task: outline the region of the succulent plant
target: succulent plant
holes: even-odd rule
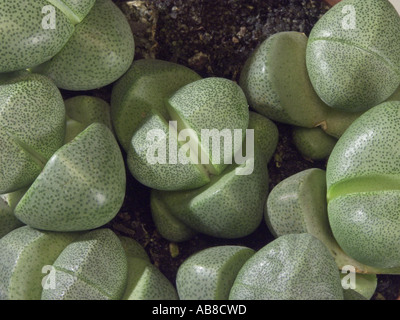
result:
[[[27,226],[23,226],[9,233],[0,239],[0,300],[40,300],[42,292],[42,280],[44,276],[42,272],[44,266],[52,265],[67,245],[71,243],[77,236],[75,233],[55,233],[36,230]]]
[[[64,144],[72,141],[77,135],[83,131],[90,125],[97,122],[106,125],[111,130],[113,130],[111,121],[110,106],[106,101],[100,98],[91,96],[79,95],[65,100],[66,118],[66,130]]]
[[[181,190],[198,188],[210,182],[209,174],[203,166],[197,163],[197,157],[192,151],[190,155],[190,162],[186,163],[179,161],[179,157],[185,157],[186,153],[178,142],[178,134],[174,130],[159,113],[152,111],[132,137],[131,146],[128,151],[127,160],[128,168],[131,174],[141,183],[149,187],[159,190]],[[155,158],[154,162],[149,160],[149,154]],[[175,143],[176,149],[168,148],[173,143]],[[176,160],[171,160],[173,156]],[[177,153],[173,154],[174,149]],[[152,133],[158,134],[153,136]]]
[[[319,126],[328,134],[338,138],[346,129],[361,113],[351,113],[335,110],[326,105],[315,92],[309,78],[306,63],[306,51],[308,40],[307,36],[299,32],[290,31],[277,33],[269,37],[258,46],[245,63],[239,82],[246,95],[251,108],[257,112],[273,120],[301,127],[312,128]]]
[[[48,77],[35,74],[24,74],[4,81],[0,88],[0,103],[1,123],[0,136],[1,146],[0,155],[1,159],[0,170],[2,178],[0,182],[0,193],[3,194],[12,192],[30,185],[40,173],[47,161],[63,144],[65,132],[65,109],[63,100],[59,90]]]
[[[252,233],[262,221],[263,207],[269,188],[269,180],[267,164],[272,156],[278,141],[278,131],[276,127],[271,121],[264,117],[251,112],[249,119],[249,128],[254,130],[254,163],[253,173],[246,175],[239,175],[235,173],[238,168],[244,168],[246,164],[239,165],[233,164],[223,171],[221,175],[212,177],[211,182],[200,188],[186,191],[166,191],[152,190],[151,199],[152,216],[158,230],[166,239],[173,241],[184,241],[189,239],[198,232],[221,238],[238,238]]]
[[[167,100],[166,107],[170,121],[176,121],[176,134],[161,115],[156,113],[143,120],[142,124],[135,133],[132,138],[127,160],[129,168],[134,177],[142,183],[152,188],[160,190],[185,190],[199,188],[210,181],[209,175],[220,175],[241,147],[248,125],[248,105],[245,97],[239,86],[232,81],[222,78],[206,78],[188,84],[177,91]],[[156,163],[149,162],[148,155],[156,152],[151,150],[157,142],[161,144],[157,151],[160,158],[162,146],[168,147],[163,157],[167,160]],[[149,133],[152,129],[163,132],[165,137],[155,137],[149,140]],[[178,153],[172,155],[169,147],[174,142]],[[228,138],[233,138],[232,147],[222,137],[228,134]],[[241,130],[239,142],[234,130]],[[180,137],[184,130],[188,130],[188,136]],[[205,130],[209,130],[210,136],[206,137],[203,134]],[[212,136],[213,130],[217,130],[217,139]],[[219,146],[215,148],[215,140],[219,141]],[[186,152],[190,152],[189,159],[187,159]],[[177,157],[174,161],[169,160],[173,157]],[[189,138],[189,141],[183,140]]]
[[[124,248],[128,263],[128,272],[127,285],[123,295],[122,300],[178,300],[178,296],[176,290],[169,280],[161,273],[159,269],[152,264],[147,254],[141,245],[131,238],[124,237],[120,237],[120,240]]]
[[[324,243],[334,258],[339,269],[349,266],[354,267],[355,271],[361,273],[384,274],[382,273],[397,274],[400,272],[400,268],[382,268],[366,265],[345,253],[336,240],[332,232],[328,216],[326,195],[327,193],[326,171],[316,168],[312,168],[297,173],[283,180],[272,189],[265,204],[264,216],[268,228],[275,237],[279,237],[288,234],[310,233]]]
[[[160,203],[152,205],[153,210],[152,214],[155,221],[163,221],[171,217],[193,230],[216,237],[225,238],[239,238],[251,234],[259,225],[262,219],[263,205],[268,192],[269,182],[267,163],[261,153],[256,152],[254,160],[254,170],[252,174],[246,175],[236,175],[236,169],[244,168],[244,164],[240,166],[233,165],[227,169],[219,176],[214,176],[209,184],[197,189],[185,191],[161,191],[153,189],[151,201]],[[177,241],[182,235],[171,237],[169,229],[164,227],[158,231],[165,230],[169,233],[161,235],[170,240]],[[183,229],[185,233],[191,235],[182,225],[178,231]],[[162,206],[164,210],[156,211]]]
[[[0,239],[11,231],[23,226],[23,223],[16,218],[14,214],[14,210],[19,201],[25,193],[27,189],[25,188],[14,192],[0,196]]]
[[[116,300],[122,297],[126,285],[128,265],[125,252],[117,236],[110,229],[98,229],[84,234],[80,236],[74,241],[65,247],[52,264],[54,281],[54,288],[50,285],[44,287],[41,296],[41,300]]]
[[[400,17],[391,3],[387,0],[378,1],[374,0],[343,0],[332,8],[316,23],[311,32],[307,46],[307,69],[314,88],[321,99],[331,107],[349,111],[364,111],[385,101],[398,87],[400,83]]]
[[[327,169],[327,192],[329,221],[334,235],[340,246],[349,256],[367,265],[379,268],[400,268],[400,255],[398,250],[400,229],[398,223],[399,212],[398,207],[400,196],[398,188],[399,165],[398,156],[400,134],[398,124],[400,120],[400,102],[386,102],[371,109],[353,123],[338,142],[329,159]]]
[[[293,127],[293,142],[298,150],[306,159],[319,160],[327,159],[332,151],[337,141],[337,139],[327,134],[320,128],[311,128]]]
[[[12,2],[3,1],[0,5],[0,11],[4,13],[0,19],[0,26],[1,41],[4,45],[1,52],[0,65],[0,72],[8,72],[31,68],[34,72],[44,74],[53,79],[58,87],[70,90],[87,90],[101,87],[113,82],[123,75],[132,63],[134,56],[134,41],[131,29],[125,17],[118,7],[111,0],[59,1],[23,1]],[[55,23],[52,27],[50,19]]]
[[[104,124],[94,123],[77,136],[73,141],[60,148],[51,158],[15,208],[15,216],[29,226],[43,230],[56,231],[80,231],[98,228],[108,222],[115,217],[122,205],[125,196],[126,176],[124,163],[120,149],[111,131]]]
[[[343,292],[339,273],[332,257],[324,245],[312,235],[304,233],[281,236],[258,251],[246,247],[228,245],[211,247],[200,251],[190,256],[182,263],[177,272],[176,285],[180,300],[249,300],[330,299],[343,300]]]
[[[241,246],[227,246],[221,246],[211,247],[200,251],[192,255],[181,264],[178,270],[176,278],[176,285],[180,300],[228,300],[231,288],[239,271],[243,265],[256,251],[249,248]]]
[[[127,153],[127,163],[131,173],[141,183],[149,187],[160,190],[181,190],[196,189],[210,182],[210,175],[219,175],[227,166],[225,156],[232,162],[232,157],[241,146],[248,124],[248,104],[240,87],[232,81],[222,78],[212,78],[202,79],[197,73],[183,66],[161,60],[149,59],[135,61],[129,71],[114,85],[111,100],[112,119],[118,139]],[[208,129],[212,135],[213,130],[224,130],[233,137],[235,128],[243,131],[239,141],[235,142],[228,156],[224,151],[225,143],[219,136],[220,145],[214,153],[208,140],[201,141],[203,131]],[[156,154],[164,159],[156,162],[149,161],[149,154]],[[155,145],[161,147],[153,151]],[[174,150],[168,147],[175,144]],[[154,133],[154,137],[148,135]]]
[[[111,101],[111,108],[112,120],[118,140],[126,152],[129,149],[133,135],[139,127],[142,121],[154,110],[159,113],[163,118],[168,119],[168,113],[163,102],[179,89],[187,84],[202,79],[197,73],[188,68],[181,65],[166,61],[154,59],[140,59],[134,61],[132,65],[123,77],[122,77],[113,85]]]
[[[281,236],[258,251],[245,263],[238,273],[230,292],[229,299],[234,300],[329,300],[343,300],[343,293],[339,273],[333,258],[323,243],[312,235],[305,233],[301,234],[292,234]]]
[[[131,29],[124,15],[111,0],[28,0],[0,1],[0,222],[0,299],[61,300],[78,299],[151,300],[329,299],[363,300],[372,298],[377,285],[377,274],[400,274],[398,207],[400,203],[398,150],[400,111],[400,18],[388,0],[344,0],[329,11],[314,27],[309,38],[298,32],[281,32],[273,35],[259,45],[244,65],[239,84],[227,79],[215,77],[205,78],[182,65],[154,59],[134,61],[135,45]],[[175,287],[155,265],[139,243],[103,227],[117,215],[124,201],[126,182],[125,164],[135,179],[151,189],[151,214],[160,235],[172,242],[187,241],[198,233],[225,239],[241,238],[254,232],[263,218],[275,239],[257,252],[247,247],[232,245],[212,247],[193,254],[179,268]],[[282,181],[270,193],[268,164],[278,144],[278,130],[273,121],[293,125],[293,142],[305,159],[329,159],[327,172],[315,168],[300,172]],[[78,91],[97,89],[113,82],[111,104],[93,96],[81,95],[63,101],[59,88]],[[341,288],[347,266],[355,268],[356,288]],[[202,136],[204,130],[218,131],[218,138]],[[152,163],[148,155],[159,160],[164,155],[167,163]],[[224,136],[235,137],[232,146]],[[246,162],[233,163],[237,156]],[[126,164],[118,142],[126,155]]]
[[[249,118],[248,104],[245,96],[241,88],[233,81],[223,78],[212,77],[196,81],[183,87],[173,94],[167,101],[167,109],[172,120],[177,121],[177,127],[178,131],[185,129],[193,130],[193,148],[199,156],[204,154],[209,161],[209,164],[205,164],[207,171],[214,175],[219,175],[228,165],[228,161],[241,149],[243,140],[245,137],[248,126]],[[241,130],[241,135],[239,141],[234,140],[233,145],[229,148],[224,147],[227,143],[226,140],[221,140],[219,150],[214,150],[213,146],[207,141],[202,140],[203,136],[202,134],[203,130],[216,130],[221,131],[228,131],[234,137],[234,130]],[[219,151],[219,155],[213,152]],[[229,152],[222,152],[227,149]]]
[[[152,264],[144,248],[136,241],[128,237],[118,236],[110,229],[102,228],[87,232],[59,232],[41,231],[25,225],[10,232],[0,239],[0,300],[110,300],[125,300],[178,299],[177,292],[169,280]]]

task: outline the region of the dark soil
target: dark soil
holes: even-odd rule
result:
[[[136,46],[136,58],[156,58],[174,62],[190,67],[205,77],[212,76],[223,77],[237,81],[245,61],[258,44],[274,33],[282,31],[298,31],[308,34],[317,20],[328,10],[328,6],[319,0],[156,0],[132,1],[114,0],[128,18],[135,36]],[[244,238],[232,240],[219,239],[200,235],[189,241],[182,243],[171,243],[160,236],[153,224],[150,211],[149,200],[150,190],[137,182],[131,175],[127,172],[127,189],[125,202],[118,216],[107,225],[117,233],[134,238],[146,249],[152,261],[173,284],[177,270],[181,263],[191,254],[207,247],[228,244],[243,245],[258,250],[274,239],[263,222],[253,234]],[[279,144],[274,157],[269,164],[270,182],[270,189],[285,178],[305,169],[315,167],[325,169],[326,161],[314,162],[304,159],[297,151],[292,143],[290,126],[277,123],[280,135]],[[379,276],[379,284],[374,299],[397,299],[400,291],[400,276],[384,276]],[[82,93],[63,92],[65,97],[80,94],[91,94],[109,101],[112,85],[98,90]]]

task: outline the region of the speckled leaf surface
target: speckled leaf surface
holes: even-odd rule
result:
[[[320,239],[325,237],[331,235],[328,225],[326,195],[326,184],[325,171],[316,168],[312,168],[300,172],[285,179],[272,189],[265,204],[265,220],[271,232],[277,237],[287,234],[308,232]]]
[[[170,281],[153,265],[149,262],[141,259],[128,256],[128,275],[127,286],[122,300],[178,300],[178,296],[176,290]]]
[[[276,121],[309,127],[313,127],[319,119],[323,119],[323,103],[316,94],[309,80],[305,64],[305,55],[307,42],[307,38],[303,33],[295,32],[281,32],[273,35],[259,45],[250,58],[247,60],[240,77],[240,84],[246,94],[248,100],[251,107],[258,112],[271,119]]]
[[[327,133],[338,138],[359,114],[352,114],[330,108],[319,98],[310,81],[306,64],[306,52],[308,40],[307,36],[303,33],[292,31],[275,33],[260,44],[246,61],[241,74],[239,83],[245,93],[251,108],[257,112],[275,121],[308,128],[319,126]]]
[[[400,194],[398,186],[400,171],[400,166],[398,154],[398,142],[400,138],[400,132],[398,125],[400,118],[400,102],[386,102],[369,110],[350,127],[336,145],[328,162],[327,171],[328,201],[328,213],[333,232],[339,244],[347,254],[365,264],[378,267],[391,268],[400,266],[400,257],[397,250],[399,243],[399,216],[398,204],[400,200]]]
[[[110,105],[104,100],[100,98],[91,96],[79,95],[65,100],[66,120],[67,118],[66,127],[66,131],[64,143],[67,143],[71,141],[80,133],[93,123],[101,123],[107,126],[112,131],[112,127],[110,111]]]
[[[398,126],[400,119],[400,102],[387,102],[373,108],[357,119],[341,138],[332,153],[328,162],[327,171],[328,199],[335,196],[337,185],[342,184],[341,190],[336,193],[343,193],[343,189],[346,185],[350,188],[357,185],[364,189],[386,189],[396,185],[397,180],[400,175],[400,161],[398,156],[398,152],[400,133]]]
[[[293,127],[293,141],[296,147],[299,151],[306,159],[319,160],[327,159],[331,153],[337,141],[335,138],[327,134],[320,128],[311,128]]]
[[[266,202],[264,214],[267,225],[270,231],[277,237],[287,234],[309,233],[316,237],[324,243],[334,258],[339,269],[349,265],[353,266],[357,272],[363,273],[384,274],[399,274],[399,268],[378,268],[369,266],[362,263],[347,255],[339,245],[333,236],[328,217],[326,195],[326,184],[325,171],[317,168],[313,168],[302,171],[287,178],[280,182],[270,193]]]
[[[97,0],[46,0],[50,3],[61,10],[68,18],[72,22],[70,23],[76,24],[82,21],[86,16],[92,8],[96,1]]]
[[[104,125],[96,123],[91,125],[72,141],[58,150],[46,165],[42,172],[29,189],[15,209],[15,214],[18,219],[31,226],[36,228],[55,231],[79,231],[92,229],[102,226],[115,217],[123,203],[125,194],[126,179],[124,163],[120,149],[111,131]]]
[[[205,234],[217,237],[226,238],[238,238],[248,235],[256,229],[262,220],[264,202],[268,193],[268,187],[269,179],[266,159],[263,157],[262,153],[256,151],[254,162],[254,172],[248,175],[236,175],[236,168],[243,168],[245,164],[238,166],[233,164],[219,176],[213,176],[210,183],[200,188],[190,191],[158,192],[169,213],[188,226],[192,229]]]
[[[310,234],[293,234],[279,237],[254,254],[243,266],[237,276],[230,293],[229,299],[234,300],[343,300],[343,293],[339,273],[332,257],[322,242]]]
[[[22,189],[12,193],[3,195],[0,196],[0,239],[7,234],[12,231],[18,228],[23,226],[23,223],[16,218],[14,214],[14,210],[19,201],[25,193],[27,189]]]
[[[400,195],[399,190],[387,191],[356,192],[340,196],[330,201],[328,205],[329,220],[335,237],[343,250],[351,257],[365,264],[378,268],[400,268],[400,254],[398,249],[400,236],[400,221],[399,217]]]
[[[227,166],[227,162],[240,149],[249,121],[249,107],[245,96],[241,88],[234,82],[230,80],[222,78],[211,77],[196,81],[185,86],[180,89],[168,99],[167,106],[168,111],[172,119],[178,121],[178,132],[186,128],[192,129],[197,137],[200,151],[198,153],[204,152],[208,158],[210,165],[206,164],[209,171],[214,174],[220,174]],[[213,146],[214,144],[202,139],[204,130],[216,130],[220,133],[226,129],[233,139],[235,129],[242,130],[242,140],[233,142],[231,147],[227,150],[232,150],[231,154],[225,154],[224,149],[226,144],[225,140],[218,136],[220,143],[219,148]],[[219,156],[216,154],[219,150]]]
[[[115,81],[127,71],[133,60],[134,56],[134,41],[131,29],[125,17],[118,7],[110,0],[97,0],[87,16],[76,26],[73,34],[67,43],[58,54],[49,61],[35,68],[34,71],[51,77],[59,88],[75,91],[96,89],[109,84]]]
[[[75,241],[66,247],[52,265],[56,271],[55,278],[55,288],[44,289],[42,293],[42,300],[73,300],[88,299],[103,300],[120,299],[125,288],[127,276],[127,259],[124,250],[118,237],[109,229],[100,229],[83,234]]]
[[[164,101],[179,89],[185,85],[201,79],[198,74],[187,67],[166,61],[154,59],[141,59],[135,61],[125,75],[115,83],[112,90],[111,105],[112,119],[118,139],[124,149],[127,151],[133,135],[138,128],[142,120],[146,118],[153,108],[158,112],[167,120],[169,116],[165,106]]]
[[[263,116],[255,112],[251,111],[249,113],[249,122],[248,129],[254,130],[254,143],[258,145],[259,150],[263,153],[268,162],[270,161],[277,148],[279,136],[279,132],[277,127],[274,122]],[[245,145],[243,149],[245,150]]]
[[[186,191],[153,191],[151,197],[151,209],[154,220],[162,235],[171,241],[186,241],[199,232],[218,237],[227,238],[235,238],[247,235],[254,231],[262,220],[264,203],[268,194],[269,185],[268,162],[276,147],[278,130],[272,122],[263,116],[250,112],[249,117],[249,128],[254,130],[254,158],[249,157],[250,161],[254,160],[254,167],[252,173],[245,175],[238,175],[236,169],[250,168],[249,163],[240,165],[232,164],[220,176],[212,176],[210,183],[198,189]],[[247,149],[244,142],[243,150]],[[242,153],[250,156],[246,152]]]
[[[44,232],[31,228],[27,226],[23,226],[11,232],[4,237],[0,239],[0,300],[40,300],[42,291],[42,281],[46,274],[42,272],[43,267],[53,264],[62,251],[75,239],[77,235],[73,233],[62,233]]]
[[[180,159],[186,159],[184,148],[181,148],[182,143],[178,141],[178,132],[173,128],[171,129],[169,125],[161,115],[155,111],[152,111],[135,133],[132,138],[127,157],[127,165],[132,175],[141,183],[151,188],[159,190],[186,190],[198,188],[207,184],[210,180],[208,174],[201,164],[196,163],[198,160],[196,155],[192,151],[189,163],[182,163]],[[175,154],[170,145],[173,141],[176,146]]]
[[[315,25],[310,35],[307,50],[307,66],[312,84],[322,100],[332,107],[352,111],[366,110],[386,100],[396,90],[400,83],[400,17],[389,1],[363,0],[343,0],[326,13]]]
[[[0,42],[2,45],[0,51],[0,73],[14,71],[36,66],[48,60],[58,53],[68,41],[74,31],[74,27],[68,19],[59,9],[55,8],[56,24],[54,29],[50,28],[46,29],[42,28],[42,22],[48,12],[42,13],[43,7],[51,4],[47,1],[43,0],[28,1],[22,0],[17,0],[13,1],[0,1]]]
[[[256,251],[249,248],[241,246],[218,246],[205,249],[194,254],[184,261],[178,270],[176,284],[180,300],[227,300],[232,286],[239,271],[243,265]]]
[[[28,74],[13,79],[0,86],[0,142],[1,146],[0,155],[0,193],[8,193],[27,186],[36,178],[49,158],[62,146],[65,132],[65,107],[59,90],[48,78],[34,74]]]

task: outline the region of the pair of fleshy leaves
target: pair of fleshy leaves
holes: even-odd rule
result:
[[[314,90],[309,78],[306,66],[306,51],[308,39],[303,33],[295,32],[280,32],[271,36],[260,44],[247,60],[242,71],[239,84],[243,89],[252,109],[274,121],[293,125],[294,144],[305,158],[316,160],[320,160],[328,157],[337,138],[339,138],[345,130],[361,113],[349,113],[335,110],[326,105],[318,96]]]
[[[369,110],[353,123],[338,142],[329,159],[327,167],[327,193],[329,221],[334,235],[342,249],[353,258],[365,264],[373,266],[379,269],[386,269],[389,274],[393,268],[395,273],[399,273],[400,266],[399,243],[399,204],[400,200],[399,187],[399,181],[400,167],[398,159],[399,142],[400,101],[391,101],[379,105]]]
[[[260,44],[246,62],[241,75],[240,84],[244,91],[251,107],[258,112],[275,121],[293,125],[293,142],[303,156],[308,159],[319,160],[328,158],[337,140],[345,131],[364,111],[354,112],[347,112],[331,108],[320,99],[311,83],[306,63],[308,39],[304,34],[296,32],[281,32],[273,35]],[[400,87],[387,101],[399,100],[398,94]],[[329,77],[325,77],[324,81],[330,81],[328,85],[332,84]],[[315,59],[317,63],[321,63],[320,59]]]
[[[389,1],[378,2],[374,0],[359,1],[344,0],[331,9],[315,24],[308,39],[304,34],[296,32],[281,32],[271,36],[259,46],[245,64],[241,77],[240,83],[247,95],[250,105],[258,111],[274,120],[308,128],[320,126],[329,134],[338,137],[359,114],[387,100],[400,85],[399,51],[390,44],[399,45],[400,17]],[[357,26],[352,28],[343,28],[346,17],[344,12],[353,13]]]
[[[393,269],[370,266],[356,260],[345,252],[339,245],[332,232],[328,216],[326,196],[326,174],[324,170],[315,168],[305,170],[287,178],[274,187],[268,197],[265,207],[265,220],[271,232],[277,237],[288,234],[309,233],[321,240],[328,248],[335,260],[339,269],[341,269],[346,266],[353,266],[358,273],[382,274],[397,274],[399,271],[398,267]]]
[[[18,0],[11,3],[6,1],[0,4],[0,10],[3,14],[0,25],[0,32],[3,36],[0,63],[0,72],[7,72],[31,68],[37,73],[41,73],[51,78],[58,87],[69,90],[87,90],[102,87],[115,81],[128,69],[134,58],[134,39],[129,25],[125,17],[118,7],[109,0],[91,0],[79,1],[71,0],[61,1],[57,0],[47,1],[43,0],[27,1]],[[53,19],[55,23],[54,28],[46,27],[48,24],[47,17]]]
[[[172,299],[177,298],[175,288],[155,266],[151,264],[146,252],[135,240],[121,236],[117,237],[110,229],[99,229],[94,231],[74,233],[44,232],[25,226],[11,232],[0,240],[0,252],[2,263],[0,270],[0,299],[38,300],[81,299],[87,300],[122,299]]]
[[[92,229],[105,224],[115,216],[121,207],[125,193],[125,169],[121,151],[111,131],[104,124],[94,123],[89,126],[88,120],[96,121],[93,117],[79,120],[87,123],[79,128],[83,130],[71,143],[63,145],[65,136],[65,110],[64,103],[57,88],[48,78],[34,74],[28,74],[11,80],[0,86],[2,124],[1,137],[4,147],[1,151],[2,167],[1,193],[5,194],[25,188],[29,188],[14,209],[15,216],[24,223],[40,229],[63,231],[72,231]],[[79,127],[69,127],[68,132],[75,130]]]
[[[240,87],[232,81],[216,77],[203,79],[193,71],[183,66],[164,61],[150,59],[135,61],[130,70],[114,85],[111,102],[113,122],[118,139],[128,154],[127,161],[129,169],[135,178],[146,186],[159,190],[185,190],[198,188],[210,182],[210,175],[219,175],[227,167],[226,156],[231,160],[236,152],[240,149],[248,124],[248,104]],[[208,129],[220,132],[224,130],[235,138],[229,150],[229,154],[225,156],[224,149],[227,142],[219,137],[220,147],[213,148],[212,144],[201,140],[203,131]],[[184,130],[189,134],[189,141],[177,141]],[[239,138],[234,134],[234,130],[241,130]],[[148,158],[157,153],[155,161]],[[190,159],[186,156],[190,149]],[[187,160],[182,163],[182,155]]]
[[[243,168],[249,164],[239,165],[232,164],[219,176],[212,177],[210,183],[198,189],[185,191],[166,191],[152,190],[151,199],[151,207],[153,219],[161,235],[173,242],[186,241],[198,232],[221,238],[239,238],[252,233],[260,224],[263,212],[263,207],[269,188],[268,163],[274,152],[278,141],[278,130],[272,122],[263,116],[250,112],[249,128],[254,130],[254,165],[252,173],[248,175],[237,175],[236,169]]]
[[[166,121],[170,116],[164,101],[169,98],[177,111],[185,115],[185,109],[192,105],[193,99],[197,97],[194,107],[203,107],[206,113],[199,120],[210,121],[210,117],[216,117],[215,121],[229,126],[229,108],[219,111],[216,104],[221,98],[221,94],[226,96],[221,100],[226,104],[235,95],[242,99],[239,88],[228,80],[215,78],[201,80],[199,76],[188,68],[160,60],[139,60],[134,63],[126,75],[117,82],[113,89],[112,100],[112,118],[117,137],[122,145],[128,153],[128,165],[133,175],[141,182],[156,189],[171,189],[182,188],[183,177],[176,165],[149,165],[145,159],[147,143],[142,143],[151,129],[163,127],[164,132],[169,129]],[[249,127],[246,119],[246,129],[255,129],[256,154],[263,154],[256,159],[254,172],[247,176],[235,175],[236,164],[232,164],[226,168],[220,167],[223,172],[208,179],[199,179],[200,184],[188,185],[184,189],[194,190],[170,191],[153,190],[151,200],[153,216],[158,229],[164,237],[173,241],[185,241],[199,231],[222,237],[238,237],[251,233],[259,224],[262,213],[262,204],[268,191],[268,178],[267,163],[275,150],[278,139],[278,132],[276,127],[271,121],[260,115],[250,113]],[[191,126],[196,122],[199,127],[207,128],[207,123],[198,121],[200,111],[192,123],[192,118],[183,116]],[[209,86],[216,84],[219,92]],[[227,198],[233,199],[230,204],[225,202]],[[208,92],[216,92],[211,96],[205,94]],[[210,106],[215,106],[215,110],[210,110]]]
[[[316,23],[311,32],[307,46],[307,68],[311,82],[317,93],[328,105],[334,108],[350,111],[365,111],[385,101],[397,88],[400,84],[400,15],[389,1],[364,0],[366,1],[343,0],[332,8]]]
[[[326,246],[310,233],[283,235],[257,251],[244,246],[219,246],[208,248],[194,254],[185,260],[178,270],[176,284],[180,300],[287,300],[309,299],[362,300],[371,299],[376,287],[376,277],[369,275],[357,275],[355,290],[344,289],[340,275],[335,262]]]

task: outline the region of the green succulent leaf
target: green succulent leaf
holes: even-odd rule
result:
[[[27,190],[26,188],[14,192],[0,196],[0,239],[7,234],[12,231],[18,228],[23,226],[23,223],[16,218],[14,214],[14,210],[16,206]]]
[[[0,73],[20,70],[36,66],[49,60],[63,48],[74,32],[74,27],[72,22],[58,8],[53,6],[55,18],[55,24],[54,28],[43,28],[42,23],[48,13],[45,9],[50,3],[44,0],[27,1],[23,0],[18,0],[14,1],[0,1],[0,11],[2,14],[0,18],[0,41],[2,44],[0,51]]]
[[[307,46],[307,69],[314,88],[323,101],[332,107],[349,111],[364,111],[383,102],[396,90],[400,83],[400,16],[391,3],[386,0],[379,1],[373,0],[343,0],[332,8],[316,23],[311,32]]]
[[[71,141],[80,133],[93,123],[101,123],[107,126],[111,131],[112,129],[110,110],[110,105],[101,98],[90,96],[81,95],[65,100],[66,118],[67,118],[66,129],[66,133],[64,143],[67,143]]]
[[[176,290],[172,284],[160,271],[160,270],[149,262],[145,260],[128,256],[128,273],[127,286],[122,300],[178,300],[178,296]]]
[[[159,190],[186,190],[198,188],[207,184],[210,180],[209,175],[203,166],[198,162],[197,155],[193,152],[190,153],[190,162],[186,163],[181,163],[180,158],[186,159],[186,153],[183,152],[182,143],[178,141],[178,133],[175,128],[171,127],[160,114],[153,110],[134,134],[132,138],[131,145],[128,151],[127,160],[128,167],[131,173],[138,181],[147,186]],[[170,148],[172,142],[175,143],[176,154],[173,154],[172,148]],[[157,135],[150,134],[157,129]],[[171,160],[173,156],[176,160]],[[154,160],[150,159],[154,157]]]
[[[44,230],[57,231],[80,231],[94,229],[107,223],[115,217],[122,205],[125,196],[126,178],[124,162],[118,145],[111,131],[104,124],[96,123],[91,125],[80,134],[71,142],[65,145],[56,152],[46,165],[42,172],[28,190],[15,209],[15,216],[27,225]]]
[[[312,235],[304,233],[305,234],[293,234],[281,236],[258,251],[243,265],[238,274],[230,292],[229,299],[234,300],[343,300],[343,293],[340,278],[335,262],[324,244]]]
[[[40,231],[27,226],[23,226],[12,231],[0,239],[0,300],[40,300],[43,288],[42,284],[45,279],[46,272],[51,271],[44,268],[53,264],[62,251],[79,235],[75,233],[59,233]]]
[[[398,152],[398,142],[400,138],[400,132],[397,127],[400,120],[400,101],[384,103],[369,110],[353,123],[338,142],[334,149],[328,162],[327,171],[327,190],[329,220],[335,237],[339,244],[348,255],[365,264],[379,268],[400,268],[400,256],[397,249],[399,244],[399,212],[398,207],[400,199],[399,183],[400,167]]]
[[[198,252],[186,259],[178,269],[176,281],[177,289],[180,300],[227,300],[232,286],[239,271],[243,265],[255,252],[253,249],[241,246],[218,246],[205,249]]]
[[[311,128],[293,127],[293,141],[295,145],[298,150],[306,159],[319,160],[327,159],[332,151],[337,141],[335,138],[327,134],[320,128]]]
[[[336,110],[329,107],[319,98],[310,81],[306,65],[306,52],[308,40],[307,36],[299,32],[289,31],[287,32],[279,32],[271,36],[259,45],[247,60],[242,71],[239,82],[244,91],[252,109],[261,114],[275,121],[308,128],[320,126],[326,133],[338,138],[352,122],[358,117],[361,113],[350,113]]]
[[[98,229],[84,234],[66,247],[52,264],[54,275],[54,282],[53,287],[50,286],[43,289],[41,297],[42,300],[119,300],[122,296],[126,285],[128,265],[125,252],[118,237],[109,229]]]
[[[48,78],[35,74],[28,74],[14,78],[0,86],[0,143],[2,147],[0,153],[0,194],[8,193],[30,185],[39,174],[50,157],[62,146],[65,133],[65,109],[63,100],[59,90]]]
[[[35,72],[43,74],[51,78],[59,88],[75,91],[90,90],[99,88],[108,85],[120,78],[129,68],[132,63],[134,56],[134,39],[130,26],[125,17],[118,7],[110,0],[97,0],[85,18],[80,23],[75,26],[75,30],[65,45],[48,61],[32,69]]]
[[[325,171],[315,168],[311,168],[300,172],[285,179],[273,188],[268,197],[265,207],[264,215],[268,227],[275,237],[277,237],[287,234],[309,233],[315,236],[325,244],[331,253],[335,260],[339,269],[348,266],[354,267],[355,271],[359,273],[386,274],[399,274],[399,268],[380,268],[369,266],[354,259],[344,252],[335,239],[330,226],[330,222],[328,217],[326,195],[326,176]]]
[[[154,59],[141,59],[135,61],[125,75],[115,83],[112,90],[111,105],[112,121],[119,141],[124,149],[128,150],[133,135],[138,128],[143,120],[154,110],[162,115],[164,119],[168,120],[169,116],[165,106],[165,100],[171,96],[176,91],[187,84],[202,79],[197,73],[186,67],[166,61]]]

